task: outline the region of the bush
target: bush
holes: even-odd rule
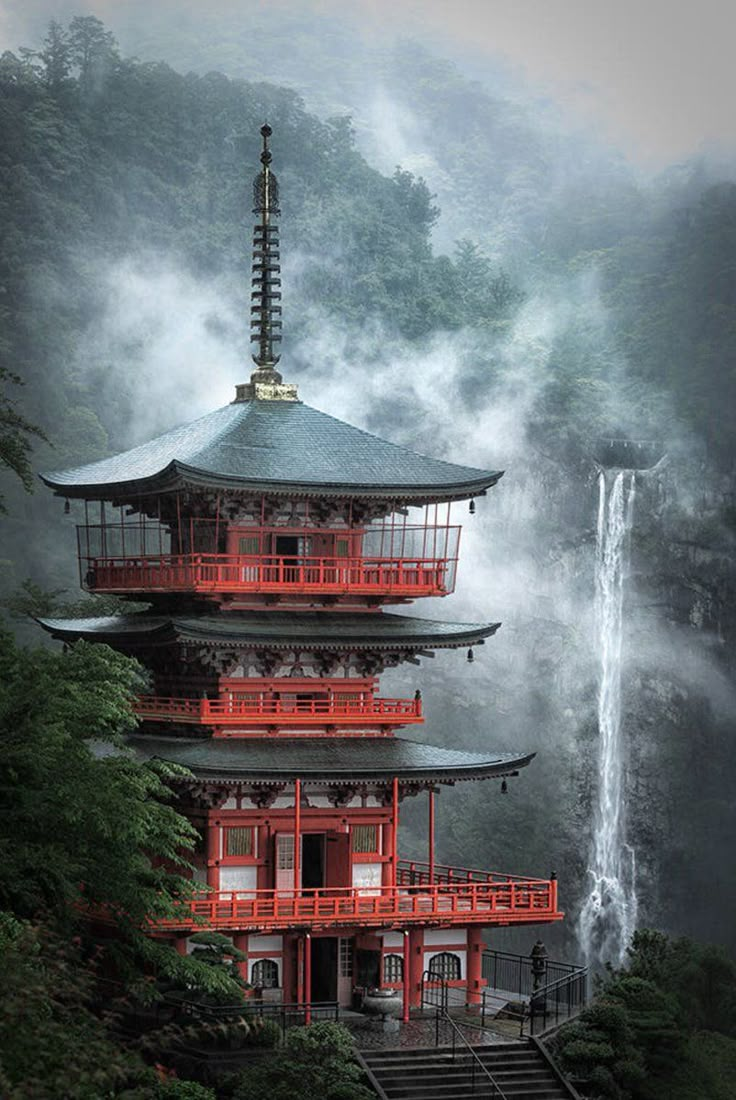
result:
[[[193,1081],[171,1078],[166,1081],[158,1083],[152,1100],[216,1100],[216,1094],[212,1089]]]
[[[264,1095],[270,1100],[375,1100],[373,1091],[362,1084],[362,1072],[354,1060],[352,1038],[348,1030],[338,1024],[327,1022],[318,1022],[309,1027],[291,1029],[278,1053],[242,1073],[233,1093],[233,1100],[263,1100]]]

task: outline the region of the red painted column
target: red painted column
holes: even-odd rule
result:
[[[187,954],[187,935],[180,935],[175,937],[174,944],[175,949],[179,955],[186,956]]]
[[[423,969],[423,938],[424,934],[421,928],[411,929],[410,938],[409,981],[410,985],[409,994],[411,1007],[419,1007],[421,1000],[421,984]]]
[[[482,930],[478,928],[468,928],[468,937],[466,993],[466,1000],[469,1005],[475,1005],[480,1004],[482,997],[482,988],[484,983],[482,977],[482,956],[485,945],[482,939]]]
[[[301,817],[301,780],[296,778],[295,783],[294,833],[294,881],[293,888],[295,893],[299,892],[301,884],[301,852],[300,839]]]
[[[389,822],[382,825],[383,834],[382,853],[386,858],[382,865],[382,886],[388,887],[392,886],[393,882],[392,856],[393,852],[393,825]]]
[[[304,938],[300,935],[297,940],[297,973],[296,977],[297,999],[297,1005],[303,1005],[305,1000],[304,993]]]
[[[410,935],[408,931],[404,929],[403,937],[403,1022],[407,1023],[410,1019]]]
[[[243,933],[237,933],[233,935],[233,944],[236,949],[247,955],[248,939],[248,935]],[[236,967],[240,976],[244,981],[248,981],[248,960],[246,959],[236,962]]]
[[[429,879],[430,886],[434,881],[435,853],[435,796],[434,791],[431,787],[429,790],[428,823],[428,832],[429,836],[428,841],[429,849],[428,853]]]
[[[392,867],[391,884],[396,888],[398,876],[398,826],[399,804],[399,795],[398,778],[394,777],[392,787],[392,820],[393,824],[392,835],[392,850],[391,857]]]
[[[207,884],[215,891],[220,891],[220,860],[221,820],[208,817],[206,842],[207,874]]]
[[[311,1019],[311,934],[306,932],[304,938],[304,979],[305,1025],[310,1025]]]

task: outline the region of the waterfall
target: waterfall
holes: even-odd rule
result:
[[[589,872],[592,887],[579,917],[579,935],[588,964],[594,966],[608,962],[620,966],[636,925],[637,903],[635,876],[635,852],[626,840],[626,822],[623,782],[625,758],[621,718],[622,647],[623,637],[623,592],[635,496],[635,474],[631,471],[618,471],[607,476],[604,470],[599,475],[599,489],[595,581],[595,610],[597,653],[599,662],[598,725],[599,740],[597,805]]]

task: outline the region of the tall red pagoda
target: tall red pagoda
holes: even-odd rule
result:
[[[396,732],[423,723],[421,698],[385,698],[378,691],[381,671],[442,649],[480,646],[499,626],[425,620],[383,610],[419,597],[446,596],[455,584],[460,527],[451,524],[451,504],[483,496],[501,475],[418,455],[304,405],[277,369],[281,321],[277,181],[270,168],[269,127],[263,126],[262,169],[255,180],[252,321],[256,368],[230,404],[121,455],[43,477],[57,495],[84,500],[85,522],[78,528],[80,572],[84,589],[147,602],[150,610],[104,618],[42,622],[55,638],[97,640],[136,657],[151,671],[151,693],[136,702],[141,725],[129,744],[142,759],[157,757],[189,769],[176,783],[180,807],[203,835],[194,876],[209,888],[151,934],[170,937],[183,953],[192,932],[206,928],[227,933],[247,957],[240,972],[264,997],[302,1005],[333,1000],[349,1005],[354,985],[403,989],[405,1017],[419,1001],[423,971],[441,975],[471,1005],[480,999],[484,928],[558,921],[557,882],[440,865],[435,861],[434,794],[445,784],[510,776],[529,763],[533,754],[469,752],[431,746]],[[428,795],[427,860],[409,862],[399,857],[400,804],[423,791]]]

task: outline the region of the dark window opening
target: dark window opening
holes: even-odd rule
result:
[[[262,959],[253,964],[251,978],[251,984],[255,987],[265,989],[279,988],[279,970],[278,965],[275,961],[268,959]]]
[[[455,954],[447,952],[443,952],[434,956],[430,959],[428,969],[432,977],[436,976],[448,981],[456,981],[461,979],[461,964],[459,956]]]
[[[394,954],[386,954],[383,959],[384,983],[386,984],[403,983],[403,959],[400,955]]]

